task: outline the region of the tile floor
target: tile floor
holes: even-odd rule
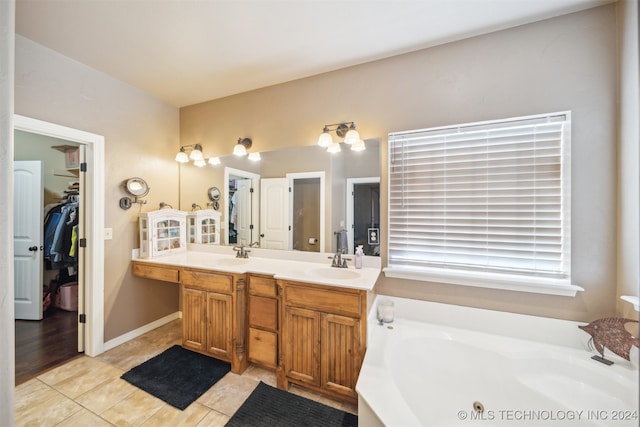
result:
[[[182,412],[119,378],[123,373],[174,345],[180,343],[181,321],[176,320],[106,352],[94,358],[83,356],[42,374],[16,387],[15,400],[15,426],[134,426],[223,426],[251,393],[261,380],[275,387],[275,373],[252,365],[241,375],[229,373]],[[293,385],[289,391],[353,413],[357,412],[356,406],[332,400]]]

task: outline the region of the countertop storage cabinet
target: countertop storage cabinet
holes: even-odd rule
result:
[[[248,275],[248,302],[247,306],[248,320],[248,358],[250,362],[258,364],[266,368],[277,369],[278,329],[278,311],[277,288],[276,280],[272,277],[260,275]]]
[[[181,282],[182,310],[183,314],[182,343],[183,347],[230,362],[232,372],[240,374],[246,369],[248,363],[245,352],[245,319],[246,313],[245,282],[244,275],[214,272],[207,270],[184,268],[182,272]]]
[[[140,245],[140,258],[148,258],[180,252],[186,251],[186,213],[175,209],[163,209],[140,214],[139,219]]]
[[[290,382],[311,388],[329,395],[355,402],[357,398],[355,387],[366,349],[366,291],[286,281],[280,281],[283,311],[282,318],[280,360],[278,371],[278,387],[287,389]]]
[[[220,225],[221,213],[212,209],[203,209],[187,213],[187,229],[188,243],[209,244],[220,244]]]

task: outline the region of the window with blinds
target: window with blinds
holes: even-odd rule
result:
[[[472,278],[474,273],[492,273],[570,281],[570,113],[566,112],[389,134],[389,209],[388,268],[416,272],[438,269],[457,270]]]

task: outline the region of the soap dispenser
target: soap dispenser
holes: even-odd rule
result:
[[[362,267],[363,259],[364,255],[363,250],[363,246],[359,245],[356,250],[355,257],[355,268],[357,269],[361,269]]]

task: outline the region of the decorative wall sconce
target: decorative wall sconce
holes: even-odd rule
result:
[[[338,142],[334,142],[330,132],[335,131],[336,135],[341,138],[344,138],[344,143],[350,146],[352,151],[361,151],[365,149],[364,141],[360,139],[360,135],[356,129],[354,122],[345,122],[341,123],[325,125],[317,143],[320,147],[326,147],[328,152],[335,153],[342,151]]]
[[[126,193],[132,197],[122,197],[119,201],[119,205],[122,209],[126,210],[130,208],[133,203],[146,204],[146,200],[141,200],[141,198],[147,195],[149,191],[149,187],[145,180],[141,178],[137,177],[133,177],[123,182],[123,186]]]

